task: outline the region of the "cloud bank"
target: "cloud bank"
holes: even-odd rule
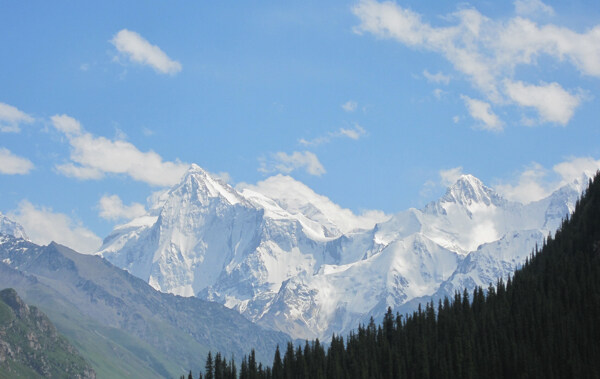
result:
[[[34,243],[45,245],[53,241],[69,247],[79,252],[88,254],[93,253],[100,247],[102,242],[101,238],[88,229],[73,220],[67,215],[60,213],[53,212],[52,208],[41,207],[37,207],[25,199],[19,205],[17,210],[9,213],[9,217],[13,219],[22,225],[26,231],[28,236]]]

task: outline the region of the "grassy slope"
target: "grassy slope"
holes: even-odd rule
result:
[[[50,319],[57,328],[92,366],[96,372],[98,378],[154,378],[177,377],[190,366],[189,362],[181,361],[166,356],[147,343],[121,330],[103,326],[81,313],[66,301],[63,301],[50,289],[38,283],[17,290],[28,303],[38,306]],[[182,346],[191,350],[202,351],[201,358],[208,352],[191,338],[175,331],[173,338],[180,339]],[[162,328],[160,324],[156,322],[155,328]]]

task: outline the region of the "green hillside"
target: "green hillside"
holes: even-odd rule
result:
[[[176,377],[183,369],[199,370],[203,365],[202,359],[210,349],[222,351],[229,355],[241,356],[250,347],[256,347],[260,358],[270,362],[270,353],[277,344],[285,344],[290,338],[284,334],[265,330],[255,325],[236,312],[220,305],[195,298],[185,298],[158,292],[146,283],[96,256],[82,255],[60,245],[38,246],[27,241],[4,235],[0,247],[0,287],[15,287],[26,301],[37,306],[45,312],[60,332],[66,336],[92,366],[100,378],[153,378]]]
[[[56,329],[45,314],[36,307],[25,304],[14,289],[5,289],[0,292],[0,378],[95,378],[96,376],[90,365],[81,357],[76,349],[63,337],[59,335]]]

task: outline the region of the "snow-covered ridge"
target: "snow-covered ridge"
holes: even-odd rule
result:
[[[17,238],[21,238],[26,240],[30,240],[29,239],[23,227],[18,223],[10,219],[4,215],[0,211],[0,234],[12,235]]]
[[[380,317],[389,305],[397,309],[407,309],[414,300],[450,294],[456,289],[485,284],[497,276],[506,276],[517,267],[543,237],[557,228],[565,215],[570,212],[582,189],[580,182],[565,186],[545,199],[526,205],[508,201],[471,175],[462,175],[440,199],[421,209],[412,209],[390,216],[378,213],[357,215],[291,178],[279,175],[252,186],[248,185],[235,189],[193,164],[179,183],[161,196],[160,204],[145,216],[117,228],[105,240],[99,253],[115,264],[142,278],[161,291],[213,300],[237,310],[251,320],[299,338],[329,338],[332,333],[345,333],[370,316]]]

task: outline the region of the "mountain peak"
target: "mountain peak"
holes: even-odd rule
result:
[[[208,172],[196,164],[191,164],[186,173],[183,177],[179,184],[175,185],[169,192],[170,195],[177,194],[184,196],[186,194],[199,199],[201,203],[205,204],[210,198],[221,198],[225,200],[231,205],[243,202],[243,199],[236,190],[229,185],[214,177]]]
[[[462,174],[453,185],[449,187],[446,193],[441,200],[443,202],[452,202],[467,206],[474,204],[474,203],[488,205],[498,205],[502,202],[502,198],[494,191],[483,184],[479,179],[472,175],[468,174]]]
[[[4,234],[11,235],[17,238],[22,238],[26,240],[30,240],[29,239],[23,227],[18,223],[10,219],[4,215],[0,211],[0,234]]]
[[[206,171],[203,169],[198,165],[194,163],[192,163],[189,167],[187,171],[187,175],[195,173],[202,173],[206,174]]]

